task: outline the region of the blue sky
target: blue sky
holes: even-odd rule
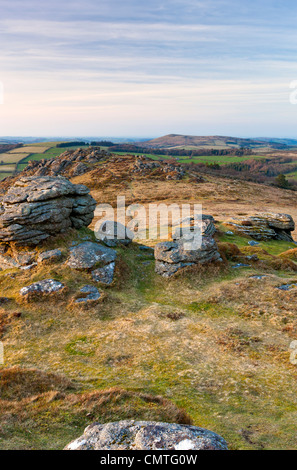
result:
[[[240,0],[148,0],[144,3],[137,0],[50,0],[0,0],[0,79],[4,87],[4,102],[0,107],[0,135],[135,136],[157,136],[169,133],[204,135],[265,136],[297,137],[297,106],[290,103],[290,83],[297,79],[297,5],[295,1],[252,0],[248,2]]]

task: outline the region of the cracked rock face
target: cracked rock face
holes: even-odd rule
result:
[[[209,236],[202,236],[202,243],[200,248],[193,250],[189,250],[185,249],[184,239],[178,241],[158,243],[155,247],[155,256],[156,262],[155,269],[156,273],[160,274],[165,277],[169,277],[181,269],[197,264],[204,264],[212,262],[220,262],[221,258],[215,240]]]
[[[283,240],[291,242],[293,241],[291,233],[295,228],[295,224],[293,219],[290,215],[281,213],[261,213],[247,217],[241,217],[233,218],[225,224],[231,227],[235,232],[252,237],[257,240],[270,240],[268,239]]]
[[[89,189],[82,185],[75,185],[66,179],[59,177],[22,177],[8,190],[3,199],[0,211],[0,243],[8,243],[13,242],[17,245],[36,245],[40,242],[52,236],[66,231],[70,228],[79,228],[89,225],[93,219],[96,202],[89,194]]]
[[[95,423],[86,428],[82,436],[66,446],[65,450],[228,450],[226,441],[222,437],[215,433],[195,426],[175,424],[128,420],[104,424],[99,424]]]

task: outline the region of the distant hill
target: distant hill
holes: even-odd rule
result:
[[[254,149],[287,149],[293,146],[297,146],[297,140],[289,139],[272,139],[268,138],[254,139],[248,139],[224,136],[197,136],[173,134],[169,134],[155,139],[140,142],[142,147],[151,148],[183,148],[188,149],[200,147],[203,148],[208,148],[210,147],[215,149],[228,148],[237,148],[242,147]]]

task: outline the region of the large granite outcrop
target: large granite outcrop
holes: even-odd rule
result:
[[[290,215],[281,213],[260,213],[246,217],[235,217],[224,224],[232,228],[232,230],[240,234],[252,237],[257,240],[266,240],[273,239],[277,240],[294,241],[291,234],[295,229],[295,224],[293,219]]]
[[[70,227],[78,229],[84,226],[88,226],[92,221],[96,204],[95,200],[90,196],[88,187],[81,185],[75,185],[65,178],[59,177],[21,177],[7,192],[4,196],[0,210],[0,243],[8,243],[13,242],[17,245],[35,245],[51,236],[67,231]]]
[[[226,441],[219,435],[211,431],[196,426],[166,423],[160,422],[152,422],[128,420],[103,424],[95,423],[86,428],[83,435],[66,446],[64,450],[173,450],[177,451],[196,450],[228,450]]]

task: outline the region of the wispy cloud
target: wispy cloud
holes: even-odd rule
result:
[[[289,82],[297,78],[296,50],[297,34],[295,26],[297,7],[291,0],[282,5],[274,0],[252,0],[248,3],[234,0],[210,0],[206,1],[186,0],[151,0],[145,3],[134,0],[87,0],[83,2],[76,0],[42,2],[35,0],[1,0],[0,37],[0,80],[5,84],[5,105],[0,106],[1,134],[48,134],[50,129],[69,134],[85,134],[90,129],[104,128],[104,134],[143,134],[157,135],[166,131],[179,132],[196,133],[198,125],[212,135],[217,128],[219,133],[233,134],[241,128],[240,135],[246,135],[254,129],[254,134],[270,134],[269,126],[275,127],[276,114],[282,116],[278,133],[292,136],[295,131],[294,117],[297,110],[288,104]],[[60,123],[56,115],[63,116]]]

